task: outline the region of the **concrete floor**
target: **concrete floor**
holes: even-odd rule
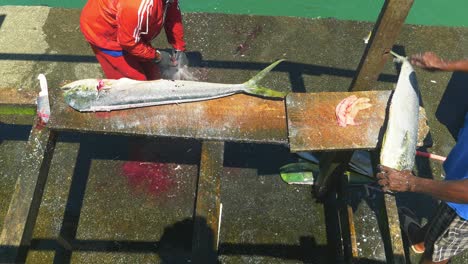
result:
[[[188,263],[191,241],[191,225],[200,147],[197,141],[69,134],[65,133],[60,137],[52,163],[27,263]],[[258,16],[247,16],[192,13],[185,16],[187,42],[194,73],[202,81],[236,83],[244,81],[275,59],[285,58],[289,61],[278,67],[265,82],[265,86],[279,90],[301,92],[347,90],[365,47],[363,39],[373,27],[371,23],[333,20]],[[342,262],[336,248],[337,241],[333,197],[321,204],[312,197],[310,187],[285,185],[279,178],[278,167],[298,159],[283,146],[228,143],[226,147],[222,193],[223,212],[219,258],[222,263],[337,263]],[[103,77],[100,68],[79,30],[79,9],[1,6],[0,11],[0,88],[38,89],[36,78],[39,73],[45,73],[52,88],[68,80]],[[454,143],[451,128],[457,125],[457,107],[466,102],[466,95],[459,93],[468,77],[462,74],[432,73],[417,69],[417,74],[424,104],[428,115],[433,145],[429,150],[440,155],[447,155]],[[464,28],[433,27],[405,25],[394,51],[407,55],[431,49],[450,60],[466,56],[468,30]],[[360,263],[384,263],[384,250],[375,216],[377,198],[356,187],[350,197],[355,213]],[[16,178],[16,173],[30,127],[0,125],[0,219],[4,218]],[[430,218],[435,202],[423,195],[405,194],[398,197],[400,204],[414,209],[422,222]],[[395,65],[389,61],[375,89],[392,89],[397,78]],[[440,164],[418,159],[418,171],[427,177],[440,178],[442,172]],[[73,252],[63,250],[70,236],[75,239]],[[155,43],[157,47],[168,48],[164,38],[160,37]],[[452,263],[465,263],[468,256],[459,256]],[[239,51],[240,43],[248,48]]]

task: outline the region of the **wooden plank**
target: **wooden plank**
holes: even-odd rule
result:
[[[9,208],[4,220],[3,229],[0,236],[0,263],[10,263],[23,262],[26,255],[26,250],[29,245],[40,205],[45,184],[56,141],[56,134],[46,128],[35,125],[32,129],[21,163],[21,167],[18,173],[18,177],[9,207]]]
[[[286,99],[290,146],[291,152],[308,151],[364,149],[372,149],[376,147],[378,143],[381,129],[384,123],[388,103],[391,91],[369,91],[365,92],[335,92],[313,93],[304,94],[298,93],[289,94]],[[340,127],[336,121],[335,110],[336,105],[343,99],[351,95],[355,95],[358,97],[365,97],[370,98],[371,108],[360,111],[355,120],[361,124],[354,126]]]
[[[404,250],[401,232],[399,219],[397,207],[395,197],[389,194],[384,194],[383,198],[380,202],[378,217],[378,221],[382,236],[382,240],[384,244],[385,253],[386,257],[386,263],[396,263],[400,264],[407,263]]]
[[[399,35],[406,18],[413,4],[413,0],[386,0],[380,14],[372,33],[371,37],[358,67],[357,74],[353,80],[350,87],[349,91],[367,90],[371,89],[374,85],[382,71],[387,60],[390,55],[389,52],[391,50]]]
[[[35,109],[36,101],[36,97],[38,96],[38,92],[29,90],[16,89],[10,88],[0,88],[0,105],[18,105],[34,107]]]
[[[97,133],[158,136],[189,138],[205,140],[214,140],[287,144],[287,134],[285,108],[284,100],[269,100],[242,94],[201,102],[166,105],[108,112],[82,113],[74,110],[65,103],[60,93],[56,91],[51,100],[53,104],[51,109],[52,113],[48,125],[51,129]]]
[[[413,3],[413,0],[386,0],[372,33],[369,44],[368,44],[358,67],[357,73],[350,86],[349,91],[369,90],[377,80],[382,71],[390,51],[394,44],[401,30],[405,20]],[[390,227],[392,251],[387,251],[386,257],[388,263],[406,263],[405,255],[400,252],[404,252],[401,241],[401,234],[398,217],[392,215],[397,215],[395,199],[385,194],[386,203],[389,205],[387,212],[389,216],[388,221]],[[327,185],[323,186],[317,186],[318,190],[326,190],[330,188],[328,185],[332,182],[331,178],[342,174],[345,169],[353,152],[346,152],[343,156],[341,165],[335,164],[341,160],[336,157],[336,153],[327,153],[322,158],[329,161],[328,163],[337,169],[328,168],[324,173],[321,172],[318,177],[318,181]],[[315,193],[323,196],[323,192],[319,192]]]
[[[34,118],[35,113],[36,115],[36,97],[39,93],[28,90],[11,89],[7,88],[0,88],[0,123],[12,124],[21,125],[29,125],[33,124]]]
[[[23,125],[32,125],[34,122],[35,115],[20,115],[10,114],[4,115],[0,114],[0,124],[4,124]],[[0,113],[2,107],[0,105]],[[34,112],[35,114],[35,109]]]
[[[340,177],[340,182],[338,182],[337,198],[339,202],[339,209],[340,224],[343,243],[344,258],[347,263],[354,263],[353,259],[358,257],[357,239],[356,234],[353,215],[353,210],[352,206],[348,202],[348,177]]]
[[[224,142],[205,141],[202,145],[202,149],[198,182],[194,223],[194,228],[192,250],[193,257],[191,262],[198,263],[217,263],[217,258],[221,208],[220,207],[220,179],[223,167],[224,153]]]
[[[384,210],[386,210],[386,215],[387,217],[389,237],[391,242],[390,246],[386,250],[386,257],[387,263],[392,263],[405,264],[406,262],[405,253],[403,245],[402,235],[400,225],[398,210],[396,203],[395,197],[389,194],[384,194]]]
[[[350,91],[363,90],[367,90],[371,88],[377,80],[384,67],[386,61],[390,55],[389,52],[394,44],[399,35],[405,20],[413,4],[413,0],[386,0],[382,9],[381,13],[374,29],[368,46],[365,51],[358,68],[358,72],[350,87]],[[387,263],[406,263],[401,235],[400,224],[396,204],[395,197],[385,194],[385,207],[389,228],[389,235],[391,248],[386,251]]]
[[[348,222],[350,234],[352,257],[355,258],[359,257],[358,256],[358,252],[357,239],[355,226],[354,222],[354,218],[353,207],[350,205],[345,206],[347,207],[348,215],[347,213],[348,218]]]

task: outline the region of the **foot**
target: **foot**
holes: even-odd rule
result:
[[[424,252],[425,248],[424,244],[425,228],[420,226],[418,222],[414,219],[414,215],[409,209],[405,208],[400,208],[400,212],[402,215],[403,220],[402,225],[402,229],[406,235],[411,248],[415,253],[420,254]]]
[[[422,229],[419,225],[412,223],[410,223],[408,227],[407,235],[411,248],[416,254],[420,254],[424,252],[425,251],[424,238],[423,236],[419,235],[421,232],[423,228]]]

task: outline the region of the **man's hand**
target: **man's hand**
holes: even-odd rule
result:
[[[434,53],[432,52],[424,52],[426,53],[414,55],[410,57],[410,61],[412,64],[417,66],[423,68],[431,70],[445,70],[447,63]]]
[[[402,192],[413,191],[414,189],[416,176],[413,175],[412,172],[407,170],[403,171],[398,171],[394,169],[381,165],[379,165],[380,172],[376,175],[378,179],[378,184],[382,186],[383,191],[389,191]]]
[[[188,59],[184,51],[174,50],[173,51],[171,59],[171,66],[176,67],[183,67],[188,65]]]

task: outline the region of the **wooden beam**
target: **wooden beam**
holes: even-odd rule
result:
[[[29,90],[16,89],[10,88],[0,88],[0,105],[25,106],[35,107],[36,103],[36,99],[38,95],[38,92]]]
[[[293,93],[288,95],[286,101],[290,146],[291,152],[308,151],[323,151],[340,150],[363,149],[374,149],[379,141],[380,133],[385,119],[387,106],[392,91],[366,91],[364,92],[336,92],[306,93]],[[372,107],[359,112],[356,121],[360,125],[343,127],[339,126],[335,114],[335,108],[341,100],[352,95],[369,98]]]
[[[51,92],[51,110],[52,114],[48,124],[51,129],[73,131],[109,134],[119,134],[143,136],[156,136],[208,140],[231,141],[259,143],[288,144],[285,107],[285,100],[270,100],[241,94],[207,101],[156,106],[108,112],[81,113],[73,109],[66,104],[59,88]]]
[[[397,39],[408,14],[413,4],[413,0],[386,0],[372,32],[371,37],[358,67],[357,74],[353,80],[349,89],[350,91],[367,90],[371,89],[374,85],[382,71],[387,60],[390,55],[389,53]]]
[[[375,149],[378,145],[382,138],[383,129],[390,98],[391,91],[362,91],[360,92],[332,92],[310,93],[293,93],[288,95],[286,99],[290,147],[291,152],[312,151],[351,150],[362,149]],[[341,100],[352,95],[369,98],[373,107],[360,111],[355,120],[359,125],[354,126],[340,127],[337,122],[335,112],[335,108]],[[429,131],[425,114],[420,114],[418,140],[422,144]]]
[[[35,124],[32,129],[24,154],[21,161],[21,167],[18,173],[18,177],[9,207],[8,211],[5,217],[2,231],[0,237],[0,263],[12,263],[23,262],[26,256],[27,248],[31,240],[34,227],[42,197],[56,141],[56,134],[44,127]]]
[[[354,263],[353,259],[358,257],[358,252],[356,232],[354,223],[353,210],[352,206],[349,205],[348,200],[348,185],[349,187],[348,177],[340,177],[340,182],[336,183],[338,184],[337,197],[339,205],[338,207],[340,220],[341,234],[343,241],[343,246],[344,258],[347,263]]]
[[[385,63],[394,44],[400,33],[407,16],[413,4],[413,0],[386,0],[371,35],[370,41],[365,51],[358,67],[357,73],[350,86],[349,91],[358,91],[369,90],[373,87],[384,67]],[[401,233],[395,199],[393,196],[385,195],[386,210],[388,217],[388,222],[390,231],[391,245],[391,250],[386,250],[387,263],[406,263],[403,246],[401,239]],[[349,162],[352,152],[347,152],[341,156],[341,165],[337,164],[340,160],[334,153],[326,153],[322,158],[328,161],[329,165],[336,169],[329,168],[319,173],[318,180],[324,186],[317,186],[318,191],[315,194],[323,196],[323,192],[330,188],[328,185],[332,182],[331,177],[338,177],[342,175]]]
[[[384,205],[383,210],[385,213],[388,226],[388,231],[391,244],[387,245],[386,252],[386,257],[387,263],[406,264],[406,260],[402,237],[398,212],[395,197],[389,194],[384,194]]]
[[[202,143],[202,148],[196,200],[196,204],[194,222],[194,228],[192,248],[193,257],[191,262],[195,263],[217,263],[217,256],[219,240],[219,232],[221,212],[220,193],[220,179],[223,167],[224,153],[224,142],[206,141]]]
[[[19,125],[31,125],[34,121],[34,117],[36,113],[36,97],[38,93],[33,91],[28,90],[24,90],[5,88],[0,88],[0,123],[12,124]]]

